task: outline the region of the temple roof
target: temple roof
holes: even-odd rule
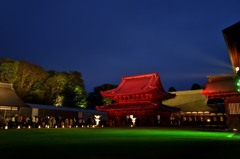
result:
[[[110,90],[102,91],[101,94],[106,97],[109,97],[117,95],[127,95],[136,94],[151,93],[160,94],[167,97],[168,95],[169,94],[165,92],[161,83],[158,73],[152,73],[148,74],[145,74],[133,76],[130,76],[122,77],[121,83],[117,86],[119,87]]]
[[[18,96],[15,92],[11,84],[4,83],[0,83],[0,106],[7,106],[24,107],[29,107],[29,105],[23,102]]]
[[[42,109],[43,111],[43,109],[50,110],[66,111],[78,112],[87,113],[104,114],[102,115],[106,114],[106,113],[98,111],[99,110],[91,109],[85,109],[77,108],[65,107],[61,106],[59,107],[52,105],[48,105],[36,104],[28,103],[28,105],[32,108]]]
[[[223,111],[223,108],[220,108],[222,110],[217,110],[218,108],[216,107],[211,107],[207,104],[208,100],[205,96],[205,95],[201,93],[202,89],[198,90],[191,90],[172,92],[176,94],[176,97],[165,101],[163,101],[163,104],[174,108],[181,109],[179,110],[185,112],[204,111],[211,111],[209,112],[216,111]]]
[[[229,55],[232,65],[234,73],[236,74],[236,70],[234,70],[238,67],[240,67],[240,22],[238,22],[230,26],[229,27],[222,30],[227,47]]]
[[[239,94],[239,92],[237,92],[236,85],[235,86],[236,80],[237,78],[234,76],[227,76],[224,78],[225,77],[219,78],[213,78],[214,80],[209,79],[209,82],[205,84],[205,86],[201,93],[207,96],[208,97],[215,97],[227,95]]]

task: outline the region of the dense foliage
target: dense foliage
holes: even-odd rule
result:
[[[7,58],[0,58],[0,82],[8,83],[12,84],[17,94],[24,102],[41,104],[50,105],[71,107],[87,108],[87,94],[84,87],[84,81],[80,72],[74,71],[64,72],[50,71],[46,71],[40,66],[30,63],[26,61],[17,61]]]

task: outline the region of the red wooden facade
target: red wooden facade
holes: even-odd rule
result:
[[[166,125],[170,124],[170,113],[177,110],[170,107],[163,105],[161,101],[175,97],[175,95],[165,92],[161,83],[158,73],[151,73],[147,74],[132,76],[123,77],[118,87],[113,89],[101,92],[101,95],[114,101],[114,103],[109,105],[99,106],[95,109],[102,111],[108,112],[108,121],[109,125],[117,126],[130,125],[132,124],[130,117],[132,114],[136,119],[136,125],[143,126]]]
[[[209,77],[208,82],[205,86],[204,90],[202,92],[210,101],[210,99],[214,100],[215,99],[216,101],[220,99],[224,102],[226,115],[226,126],[231,129],[235,128],[240,129],[240,94],[237,90],[236,85],[237,76],[231,75],[227,75],[223,76],[215,76]]]

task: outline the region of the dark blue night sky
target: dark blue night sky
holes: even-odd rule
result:
[[[223,37],[222,30],[239,21],[240,21],[240,0],[165,0],[0,0],[0,57],[10,58],[16,60],[24,60],[42,66],[45,70],[68,71],[78,71],[82,73],[86,88],[88,92],[92,91],[94,87],[107,83],[114,84],[118,84],[123,76],[128,76],[155,72],[159,73],[163,85],[166,91],[172,86],[179,90],[189,90],[194,82],[203,85],[207,82],[207,76],[223,74],[233,74],[230,60],[225,42]]]

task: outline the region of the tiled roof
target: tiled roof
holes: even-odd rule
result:
[[[206,98],[204,94],[201,93],[202,90],[201,89],[199,90],[188,90],[184,91],[170,92],[177,95],[175,96],[177,97],[163,101],[164,106],[165,105],[179,109],[181,110],[179,111],[185,111],[183,112],[192,111],[190,112],[197,111],[214,111],[215,109],[211,107],[210,108],[207,104],[208,99]]]
[[[121,82],[117,88],[105,91],[103,91],[100,93],[104,96],[121,95],[138,94],[145,93],[153,91],[159,93],[165,93],[161,83],[159,75],[156,73],[149,73],[151,74],[146,74],[140,75],[123,77]]]
[[[236,84],[236,78],[229,78],[231,79],[220,80],[206,83],[205,86],[204,90],[201,92],[204,94],[212,94],[212,93],[216,94],[232,92],[233,93],[237,93],[236,87],[235,82]]]
[[[29,105],[23,102],[20,98],[15,92],[11,84],[4,83],[0,83],[0,106],[7,106],[24,107],[29,107]]]
[[[205,95],[208,99],[222,98],[223,99],[229,98],[233,96],[240,96],[240,94],[237,90],[239,89],[237,85],[236,84],[237,80],[238,80],[237,76],[232,76],[231,78],[227,77],[220,79],[213,80],[209,80],[209,82],[205,84],[205,88],[204,89],[201,93]]]
[[[93,109],[83,109],[77,108],[63,107],[64,106],[59,107],[51,105],[46,105],[36,104],[28,103],[28,105],[32,108],[44,109],[48,110],[52,110],[65,111],[79,112],[88,113],[102,114],[106,114],[105,112],[101,112],[97,110]]]

